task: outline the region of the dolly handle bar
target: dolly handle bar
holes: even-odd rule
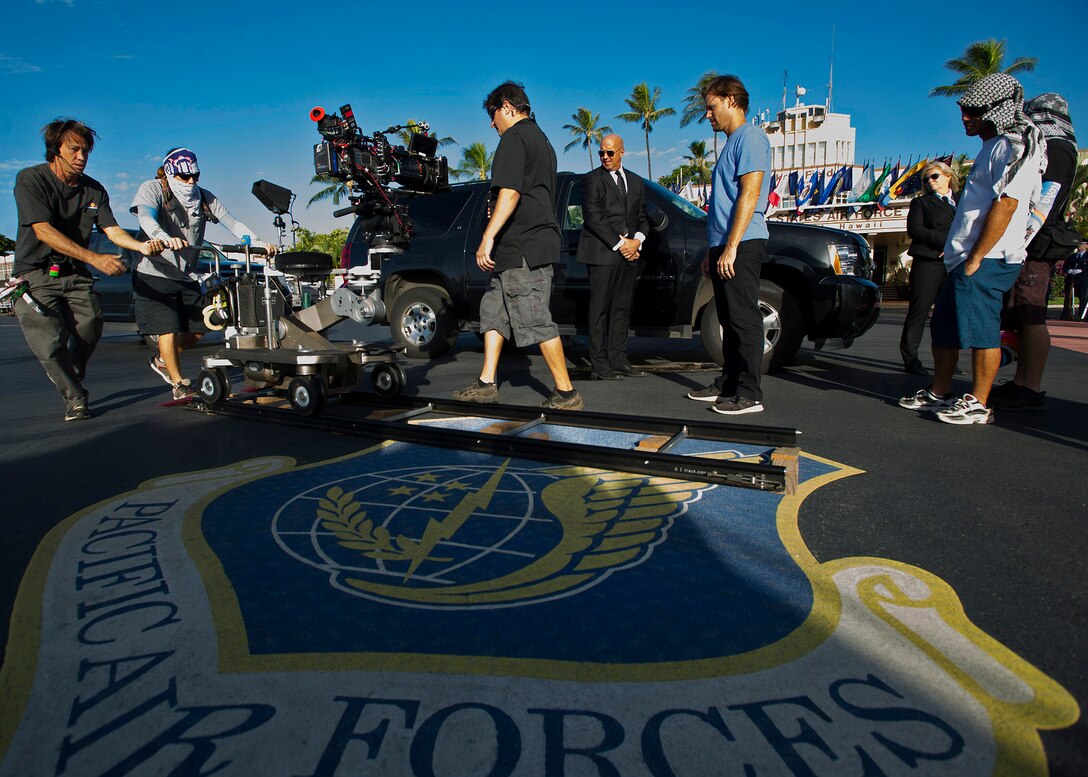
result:
[[[225,253],[245,253],[247,252],[252,255],[267,255],[267,249],[251,245],[239,244],[237,245],[223,245],[219,246],[220,250]]]

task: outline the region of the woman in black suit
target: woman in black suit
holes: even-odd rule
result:
[[[936,161],[927,166],[923,173],[923,182],[928,192],[911,201],[907,219],[907,233],[912,240],[908,253],[913,259],[909,277],[909,306],[901,338],[900,349],[905,371],[914,374],[929,374],[918,358],[918,349],[928,316],[946,273],[943,258],[943,250],[955,212],[954,189],[958,189],[958,180],[952,169],[944,162]]]

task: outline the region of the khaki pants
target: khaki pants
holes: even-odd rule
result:
[[[15,302],[15,310],[28,345],[69,407],[86,400],[87,393],[82,384],[88,361],[102,334],[102,318],[98,302],[93,293],[93,279],[76,273],[54,278],[41,269],[22,274],[29,285],[27,291]],[[41,312],[26,298],[30,295]]]

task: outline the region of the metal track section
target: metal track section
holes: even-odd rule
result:
[[[679,455],[668,452],[685,439],[767,446],[771,449],[796,449],[800,433],[794,429],[721,423],[693,422],[591,412],[552,410],[499,404],[485,405],[422,397],[381,398],[354,392],[318,416],[304,417],[290,410],[260,404],[250,394],[210,406],[196,401],[189,407],[206,413],[251,419],[345,435],[388,439],[442,448],[452,448],[495,455],[705,482],[782,493],[791,492],[797,473],[780,464],[721,459],[695,455]],[[626,449],[521,436],[525,432],[542,424],[613,431],[645,435],[648,446]],[[494,433],[459,430],[408,422],[443,418],[476,417],[515,423]],[[765,457],[769,463],[774,456],[769,449]]]

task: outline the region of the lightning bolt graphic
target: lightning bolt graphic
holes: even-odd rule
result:
[[[480,490],[468,493],[449,514],[446,519],[439,521],[430,519],[416,547],[413,558],[403,580],[407,582],[422,563],[442,540],[451,539],[476,509],[485,510],[490,503],[509,463],[508,458],[488,480]]]

